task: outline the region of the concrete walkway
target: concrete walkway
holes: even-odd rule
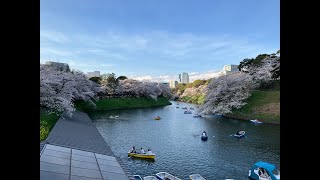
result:
[[[60,119],[57,122],[50,133],[45,142],[53,145],[57,145],[82,150],[108,155],[113,156],[114,155],[110,148],[96,128],[93,124],[91,119],[87,114],[82,112],[77,111],[72,113],[74,114],[70,119],[65,113],[61,115]]]
[[[87,114],[85,113],[76,111],[71,118],[63,114],[57,122],[45,141],[46,144],[40,144],[40,179],[45,180],[71,180],[75,179],[84,180],[112,180],[127,180],[131,179],[127,172],[118,160],[114,155],[110,148],[98,131]]]

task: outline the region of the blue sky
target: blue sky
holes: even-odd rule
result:
[[[58,0],[40,0],[40,62],[55,61],[68,63],[73,68],[85,72],[98,70],[102,73],[109,73],[114,72],[118,76],[122,75],[131,76],[149,76],[154,77],[175,75],[182,72],[195,73],[201,73],[219,70],[226,64],[237,64],[245,58],[253,58],[259,54],[276,52],[280,47],[280,0],[264,0],[260,1],[254,0],[70,0],[66,1]]]

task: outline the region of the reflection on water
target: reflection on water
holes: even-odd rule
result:
[[[143,176],[153,175],[158,172],[165,171],[184,179],[188,179],[190,174],[200,174],[207,179],[224,179],[228,178],[243,179],[248,179],[248,171],[254,163],[260,160],[272,163],[280,167],[280,125],[260,124],[256,125],[249,121],[243,121],[231,119],[220,116],[209,116],[198,118],[192,118],[197,109],[197,105],[179,102],[179,109],[174,101],[172,105],[161,107],[140,109],[97,112],[90,115],[99,131],[110,146],[116,156],[119,156],[133,174],[139,174]],[[152,152],[156,154],[155,160],[153,161],[130,157],[126,154],[134,144],[138,150],[142,147],[145,149],[151,148]],[[247,138],[236,138],[231,136],[240,130],[244,130]],[[196,110],[191,110],[193,114],[184,114],[182,107],[192,107]],[[202,141],[200,137],[204,129],[208,134],[208,141]],[[119,115],[118,119],[110,119],[111,114],[113,116]],[[162,120],[153,120],[155,116],[160,116]]]

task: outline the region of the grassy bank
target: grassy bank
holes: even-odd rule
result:
[[[53,114],[48,115],[46,112],[48,110],[44,108],[40,108],[40,142],[46,139],[46,138],[53,127],[59,118],[60,114],[59,115]]]
[[[106,110],[125,109],[141,108],[150,107],[163,106],[172,104],[168,101],[168,99],[164,97],[159,97],[155,100],[151,98],[143,97],[140,98],[118,98],[102,99],[95,102],[96,103],[96,107],[95,107],[91,104],[90,103],[81,101],[75,102],[75,106],[77,110],[85,112],[98,111]],[[40,142],[46,139],[49,133],[54,126],[57,121],[62,113],[57,114],[59,115],[53,114],[48,114],[45,112],[49,109],[44,108],[40,108]]]
[[[205,99],[205,95],[198,95],[194,96],[185,96],[179,99],[180,101],[185,102],[196,104],[200,105],[204,103]]]
[[[252,119],[258,119],[266,123],[269,123],[280,124],[280,90],[278,89],[276,90],[257,90],[252,93],[251,97],[246,100],[247,104],[241,108],[237,110],[233,110],[233,114],[226,114],[225,116],[238,119],[243,119],[247,120]]]
[[[148,107],[152,107],[169,105],[171,104],[166,97],[158,97],[157,100],[147,97],[135,98],[137,97],[132,97],[130,98],[119,98],[101,99],[95,102],[96,106],[97,107],[95,107],[89,103],[81,101],[75,103],[76,109],[80,111],[88,112],[93,111],[107,110],[124,109],[143,108]]]

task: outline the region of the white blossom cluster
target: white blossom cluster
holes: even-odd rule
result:
[[[42,106],[59,111],[66,111],[71,116],[73,111],[75,110],[73,102],[76,100],[80,100],[92,102],[94,105],[94,103],[90,100],[96,96],[94,95],[102,90],[97,84],[92,81],[88,80],[82,72],[76,71],[71,72],[58,70],[48,65],[40,64],[40,106]]]

